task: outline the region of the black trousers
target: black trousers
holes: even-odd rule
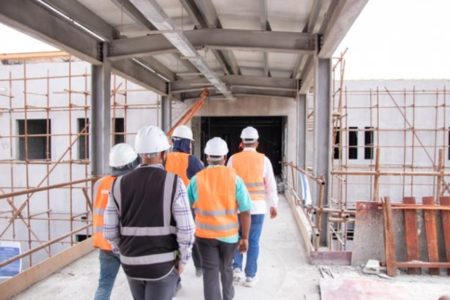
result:
[[[234,298],[233,276],[232,263],[234,252],[237,246],[237,243],[227,243],[214,239],[197,238],[197,240],[202,260],[204,295],[205,300],[230,300]],[[222,286],[222,291],[220,288],[220,283]],[[220,275],[220,282],[219,279],[219,273]]]

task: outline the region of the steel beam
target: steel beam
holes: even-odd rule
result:
[[[90,146],[91,156],[91,171],[93,176],[102,176],[108,173],[108,154],[110,150],[111,142],[111,98],[110,94],[111,88],[111,67],[109,62],[105,61],[102,65],[97,66],[93,64],[91,72],[91,114],[90,135],[92,148]],[[106,56],[106,50],[104,50],[104,56]]]
[[[270,90],[254,89],[247,87],[231,87],[233,94],[237,97],[246,97],[250,96],[259,98],[262,97],[273,97],[294,99],[296,96],[296,92],[286,91]],[[221,100],[227,100],[224,96],[219,93],[215,91],[214,87],[209,88],[209,95],[208,99],[212,101]],[[198,99],[201,92],[199,91],[189,91],[181,94],[181,99],[184,100]]]
[[[369,0],[342,0],[337,3],[336,7],[334,7],[333,12],[328,19],[326,26],[323,30],[324,39],[319,53],[319,57],[324,58],[330,58],[361,12]]]
[[[239,87],[256,90],[263,90],[282,91],[295,93],[297,86],[297,81],[292,79],[284,78],[264,77],[254,76],[229,75],[220,77],[220,79],[232,88],[239,88]],[[204,78],[194,78],[196,79],[180,80],[176,81],[171,84],[171,93],[181,93],[195,91],[201,91],[204,86],[212,85]]]
[[[150,30],[158,30],[129,0],[111,0],[118,8],[122,10],[131,18],[138,24]],[[172,53],[173,59],[179,60],[181,64],[191,71],[198,71],[189,61],[184,60],[180,60],[176,53]]]
[[[314,102],[315,100],[314,111],[314,172],[316,176],[323,176],[325,182],[323,204],[325,207],[328,203],[329,193],[329,167],[331,163],[331,132],[332,120],[331,81],[331,59],[323,59],[315,58],[315,65]],[[322,216],[321,233],[320,235],[323,246],[327,243],[327,232],[328,228],[327,223],[327,216]],[[318,205],[318,203],[313,204]]]
[[[162,96],[161,99],[161,127],[164,132],[168,132],[170,130],[171,126],[172,109],[171,108],[171,97],[169,96]]]
[[[207,28],[222,28],[222,26],[215,10],[215,9],[210,0],[184,0],[186,1],[181,1],[181,3],[188,13],[193,19],[198,29]],[[231,51],[213,50],[212,52],[226,74],[240,74],[239,66],[236,59]]]
[[[298,148],[297,152],[298,154],[297,161],[297,165],[305,170],[306,170],[306,144],[307,122],[307,99],[306,94],[299,94],[297,100],[297,111],[298,133],[298,144],[297,142]]]
[[[94,33],[101,37],[105,40],[110,41],[119,36],[118,32],[109,24],[79,2],[78,1],[56,0],[43,0],[48,4],[80,24],[84,26]]]
[[[85,32],[60,17],[58,17],[36,1],[28,0],[2,0],[0,6],[0,22],[1,22],[36,38],[44,41],[60,49],[68,52],[92,64],[101,64],[101,54],[98,50],[99,41]]]
[[[261,30],[266,31],[271,31],[271,27],[268,18],[268,7],[267,0],[260,0],[261,14],[261,19],[260,17],[261,25]],[[265,51],[263,55],[264,65],[264,75],[269,77],[271,76],[269,67],[268,58],[268,53]]]
[[[167,83],[165,80],[136,62],[131,60],[123,60],[121,61],[116,61],[112,62],[112,66],[115,72],[114,72],[127,79],[131,80],[140,85],[161,95],[167,95]]]
[[[176,80],[176,74],[173,72],[163,64],[156,59],[152,57],[144,57],[146,58],[137,59],[141,62],[161,76],[167,81],[171,82]]]
[[[316,36],[311,34],[288,32],[276,32],[244,30],[222,29],[201,29],[182,32],[187,40],[197,49],[207,48],[216,49],[230,49],[292,53],[303,53],[314,54],[316,51]],[[149,36],[116,40],[111,43],[109,58],[113,60],[135,57],[139,57],[148,56],[165,53],[176,52],[176,48],[161,35],[151,35]]]
[[[159,30],[164,31],[163,36],[185,57],[215,86],[217,90],[221,92],[226,97],[231,100],[234,98],[230,91],[227,87],[209,67],[204,57],[200,56],[193,45],[186,36],[184,32],[178,30],[173,21],[167,15],[157,2],[156,0],[130,0],[152,24]]]

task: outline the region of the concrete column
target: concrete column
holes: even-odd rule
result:
[[[161,99],[161,125],[162,129],[164,132],[168,132],[170,130],[171,126],[171,117],[172,113],[171,104],[171,99],[170,95],[168,96],[162,96]]]
[[[298,148],[297,165],[302,168],[306,170],[306,147],[307,115],[307,107],[306,94],[300,94],[297,99],[297,110],[298,132]]]
[[[111,106],[110,98],[111,88],[111,66],[107,59],[103,59],[103,65],[93,65],[91,72],[91,87],[92,93],[91,102],[91,112],[90,133],[91,145],[90,150],[91,172],[93,176],[99,176],[108,173],[109,169],[109,163],[108,161],[111,144],[111,114],[110,110]],[[105,43],[103,46],[103,57],[106,58],[106,51],[107,47]]]
[[[315,63],[314,102],[315,100],[314,117],[314,171],[317,176],[323,176],[325,183],[324,197],[323,202],[324,206],[328,204],[329,190],[329,169],[331,157],[331,126],[332,122],[331,107],[332,103],[331,98],[331,59],[322,59],[316,58]],[[327,240],[327,232],[328,228],[327,223],[327,215],[322,213],[321,232],[321,244],[326,246]],[[319,192],[317,191],[316,195],[319,196]],[[319,201],[318,197],[315,198]],[[314,203],[317,205],[320,203]]]

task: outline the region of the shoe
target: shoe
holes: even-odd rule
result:
[[[195,268],[195,274],[197,277],[201,277],[203,273],[203,272],[201,268]]]
[[[233,271],[233,280],[235,283],[239,283],[239,282],[243,281],[244,277],[242,272],[241,269],[237,268],[234,268]]]
[[[247,277],[244,282],[244,286],[249,287],[254,287],[258,281],[259,280],[255,277]]]

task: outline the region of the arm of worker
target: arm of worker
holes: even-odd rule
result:
[[[277,215],[277,210],[278,202],[279,202],[276,182],[274,174],[272,165],[270,161],[267,157],[265,157],[264,172],[264,181],[266,197],[267,200],[270,208],[270,216],[273,220]]]
[[[182,181],[178,177],[174,203],[172,207],[172,213],[176,223],[177,231],[177,240],[179,247],[179,262],[177,268],[180,274],[183,270],[185,265],[191,256],[191,252],[194,242],[195,225],[190,208],[187,195],[186,189]]]
[[[203,164],[196,156],[190,154],[188,162],[187,175],[188,179],[190,179],[203,169],[204,169],[204,165]]]
[[[119,192],[120,194],[119,187],[120,184],[116,180],[113,185],[113,189],[109,192],[108,201],[104,214],[104,223],[103,234],[105,238],[112,244],[112,250],[115,254],[119,252],[119,247],[118,247],[120,239],[119,224],[119,209],[117,206],[116,202],[120,197],[116,197],[119,196],[112,193]],[[114,199],[115,196],[116,201]]]
[[[238,176],[236,176],[236,197],[238,205],[239,212],[239,218],[241,229],[241,234],[238,247],[240,252],[243,253],[247,251],[248,247],[248,240],[251,221],[250,211],[252,207],[252,202],[250,196],[246,187],[242,179]]]

